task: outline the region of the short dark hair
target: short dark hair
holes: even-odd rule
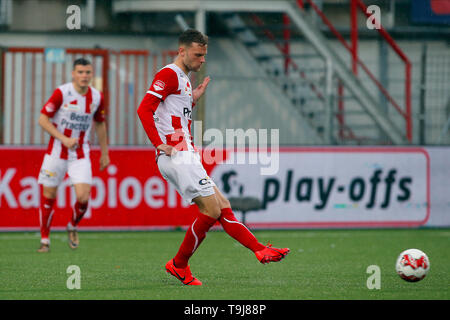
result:
[[[84,66],[91,65],[91,62],[88,60],[84,58],[79,58],[75,60],[73,64],[73,71],[77,65],[82,65]]]
[[[194,29],[187,29],[180,35],[178,40],[179,44],[180,45],[192,46],[192,43],[197,43],[203,46],[208,44],[208,37],[199,31]]]

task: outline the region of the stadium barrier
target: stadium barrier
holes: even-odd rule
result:
[[[202,158],[207,172],[227,197],[248,196],[260,199],[263,208],[248,214],[246,221],[250,228],[363,228],[390,227],[439,227],[450,226],[448,191],[450,148],[430,147],[281,147],[278,153],[266,153],[261,150],[216,150],[224,159],[221,164],[211,163],[207,157]],[[190,224],[197,209],[184,202],[173,187],[167,184],[159,173],[154,160],[154,149],[141,147],[111,147],[110,154],[112,163],[105,171],[99,172],[99,149],[94,149],[91,153],[93,168],[93,188],[88,212],[80,225],[86,230],[127,230],[170,229]],[[36,181],[45,150],[41,147],[1,147],[0,170],[0,231],[39,230],[39,220],[40,188]],[[67,177],[59,188],[53,221],[54,229],[63,229],[69,220],[75,197]],[[261,175],[261,168],[270,166],[277,169],[272,175]]]
[[[167,50],[159,52],[150,52],[146,50],[121,50],[74,48],[7,47],[0,51],[0,98],[2,121],[0,121],[0,143],[10,145],[40,145],[48,143],[49,136],[37,124],[37,119],[42,107],[55,89],[59,86],[70,81],[74,61],[82,57],[91,61],[94,73],[92,86],[103,93],[107,110],[107,116],[109,143],[113,145],[145,145],[148,141],[143,130],[137,130],[140,126],[135,110],[145,94],[155,73],[163,66],[171,62],[177,51]],[[96,142],[96,135],[91,135],[92,143]]]

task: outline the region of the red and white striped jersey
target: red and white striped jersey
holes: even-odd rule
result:
[[[89,143],[89,137],[93,121],[101,122],[105,121],[105,110],[102,93],[94,88],[90,87],[85,95],[79,94],[75,89],[72,82],[61,85],[57,88],[42,109],[41,113],[47,115],[51,120],[54,126],[67,137],[79,138],[78,142],[79,146],[76,150],[70,150],[63,145],[60,140],[50,137],[47,154],[64,159],[79,159],[89,157],[90,148]]]
[[[145,130],[153,145],[156,147],[161,144],[167,144],[173,146],[180,151],[196,151],[191,134],[192,110],[194,105],[193,101],[192,86],[188,75],[185,74],[183,70],[174,64],[169,64],[161,69],[155,76],[151,85],[138,109],[138,113]]]

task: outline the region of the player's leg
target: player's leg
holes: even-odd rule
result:
[[[228,200],[220,191],[217,187],[214,187],[216,196],[218,200],[220,208],[221,214],[218,220],[227,234],[228,234],[243,245],[252,251],[256,252],[265,248],[250,231],[246,226],[237,220],[231,208],[230,202]]]
[[[237,220],[231,208],[230,203],[215,185],[215,194],[218,200],[220,206],[221,212],[220,218],[218,220],[226,232],[233,238],[252,251],[260,262],[264,264],[270,262],[274,262],[279,261],[285,257],[290,251],[288,248],[272,248],[271,245],[266,246],[260,243],[250,230],[243,224]]]
[[[39,211],[39,217],[41,237],[39,252],[48,252],[50,243],[50,234],[51,224],[54,212],[54,206],[57,194],[57,187],[63,179],[67,169],[67,163],[63,160],[51,157],[52,156],[45,154],[38,178],[38,183],[42,186],[41,191],[41,199]]]
[[[53,209],[56,198],[57,191],[57,187],[52,187],[42,186],[41,191],[41,201],[39,211],[40,230],[41,236],[40,247],[37,252],[48,252],[50,244],[50,234],[51,224],[54,212],[54,209]]]
[[[78,248],[79,244],[79,239],[78,234],[77,227],[87,210],[90,195],[91,185],[82,183],[77,183],[79,184],[74,184],[74,186],[76,197],[76,201],[74,205],[71,220],[67,225],[68,239],[69,248],[74,249]]]
[[[77,229],[77,227],[87,210],[90,197],[92,180],[92,174],[91,163],[89,159],[83,158],[85,159],[80,159],[69,162],[68,170],[68,174],[73,184],[76,196],[76,201],[73,210],[71,220],[67,225],[68,239],[69,246],[73,249],[77,248],[79,244],[79,239]]]
[[[76,201],[73,210],[72,218],[70,223],[73,227],[77,226],[83,217],[87,210],[90,197],[91,189],[91,185],[84,183],[77,183],[79,184],[74,184],[74,188],[76,196]]]
[[[220,210],[215,194],[203,197],[201,196],[194,199],[193,200],[197,205],[200,211],[194,221],[189,227],[175,257],[166,264],[166,271],[172,274],[186,285],[201,285],[202,283],[192,275],[188,262],[191,257],[205,238],[207,233],[212,226],[216,223],[217,219],[220,215]]]
[[[206,236],[206,234],[212,226],[216,223],[217,219],[220,215],[220,211],[215,194],[205,197],[198,197],[193,199],[200,211],[192,224],[188,229],[185,235],[185,237],[174,259],[174,264],[178,267],[183,268],[187,266],[189,258],[193,255],[195,251],[200,245]]]
[[[187,201],[198,206],[199,210],[195,219],[186,232],[185,236],[175,257],[166,264],[166,271],[174,276],[187,285],[201,285],[201,282],[192,276],[188,263],[189,259],[200,245],[209,229],[216,223],[217,219],[220,215],[220,207],[214,194],[213,183],[207,175],[198,158],[193,154],[189,152],[180,152],[176,155],[171,157],[163,156],[158,159],[158,166],[161,173],[164,178],[175,187],[179,194]]]

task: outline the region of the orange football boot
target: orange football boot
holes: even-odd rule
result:
[[[166,272],[169,273],[175,277],[179,280],[185,285],[198,285],[198,286],[202,285],[202,282],[194,277],[193,276],[190,270],[190,267],[188,266],[185,268],[179,268],[175,267],[174,263],[172,258],[170,261],[168,261],[165,267],[166,268]]]
[[[263,249],[259,251],[255,252],[255,255],[258,260],[259,261],[263,264],[265,264],[271,262],[277,262],[281,260],[290,252],[290,248],[273,248],[271,244],[269,242],[268,245]]]

